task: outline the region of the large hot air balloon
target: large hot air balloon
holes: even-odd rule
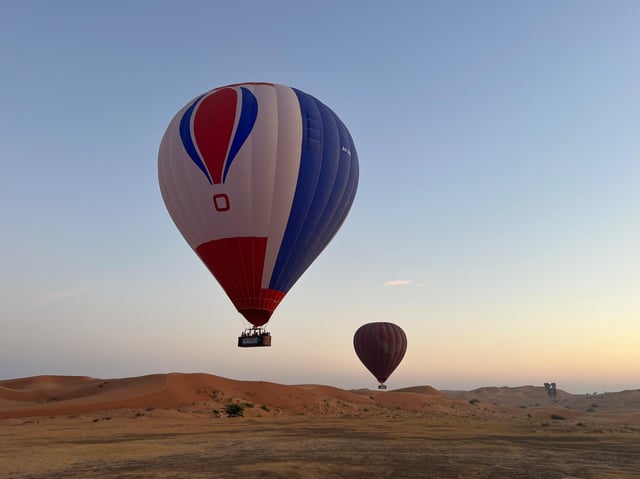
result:
[[[384,383],[401,362],[406,352],[407,340],[405,333],[400,327],[392,323],[384,322],[374,322],[363,325],[355,332],[353,340],[355,352],[360,360],[379,382],[378,389],[386,389]]]
[[[272,83],[241,83],[216,88],[190,101],[175,116],[166,130],[159,149],[158,168],[161,193],[170,215],[183,236],[223,288],[239,312],[253,325],[238,340],[240,346],[270,345],[270,336],[262,329],[286,294],[334,236],[346,218],[355,197],[359,173],[357,154],[350,133],[334,112],[314,97],[294,88]]]

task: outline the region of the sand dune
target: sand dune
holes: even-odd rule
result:
[[[199,415],[223,414],[224,407],[230,403],[241,403],[245,408],[245,416],[281,415],[387,415],[394,412],[476,416],[480,414],[495,414],[511,409],[513,414],[524,414],[523,409],[532,417],[548,418],[554,412],[568,420],[580,420],[585,417],[601,417],[609,421],[640,424],[640,390],[635,390],[595,395],[575,395],[559,390],[555,401],[550,400],[543,387],[528,386],[516,387],[487,387],[469,391],[438,391],[429,386],[420,386],[384,391],[363,389],[357,390],[346,390],[324,385],[285,385],[262,381],[240,381],[202,373],[169,373],[127,378],[103,379],[79,376],[40,376],[0,381],[0,418],[13,418],[37,416],[75,415],[99,411],[136,409],[148,411],[173,410]]]
[[[556,398],[551,401],[544,387],[528,386],[519,387],[484,387],[469,391],[442,391],[448,397],[470,401],[476,400],[482,403],[490,403],[497,406],[527,410],[531,417],[542,420],[547,419],[552,415],[559,416],[569,420],[581,421],[587,419],[592,422],[620,424],[640,425],[640,389],[617,392],[594,394],[574,394],[558,389]]]
[[[506,407],[538,406],[554,404],[578,408],[587,407],[598,403],[602,406],[609,408],[634,409],[640,411],[640,389],[617,392],[595,394],[574,394],[558,389],[556,397],[553,401],[549,398],[544,387],[528,386],[518,387],[484,387],[469,391],[441,391],[448,397],[466,400],[476,399]]]
[[[130,409],[170,409],[200,406],[199,409],[216,410],[231,402],[236,402],[260,409],[261,414],[273,411],[282,414],[356,414],[391,408],[415,411],[425,411],[437,406],[449,407],[451,403],[458,403],[463,407],[470,406],[464,401],[445,397],[434,389],[426,386],[399,391],[346,390],[324,385],[285,385],[261,381],[239,381],[212,375],[196,373],[192,374],[170,373],[118,379],[104,379],[70,376],[42,376],[0,381],[0,418],[66,415],[105,410]]]
[[[173,373],[114,379],[68,376],[42,376],[0,381],[0,477],[14,478],[31,477],[140,477],[234,478],[239,476],[284,478],[453,477],[539,478],[544,477],[634,479],[640,476],[640,390],[592,395],[573,395],[561,390],[553,402],[542,387],[489,387],[468,391],[438,391],[427,385],[383,391],[365,389],[349,390],[318,384],[285,385],[262,381],[239,381],[211,375]],[[227,418],[226,409],[231,404],[242,405],[244,418]]]

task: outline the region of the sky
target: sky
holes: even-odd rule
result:
[[[394,4],[361,0],[293,1],[114,1],[110,2],[3,0],[0,8],[0,379],[50,374],[112,378],[171,372],[202,372],[235,379],[376,389],[377,382],[353,353],[353,333],[366,322],[389,321],[402,327],[408,338],[407,355],[387,382],[389,389],[419,385],[450,389],[556,383],[560,389],[579,394],[640,388],[640,34],[640,3],[633,1],[401,1]],[[238,349],[235,339],[247,324],[177,230],[163,205],[157,178],[157,148],[172,116],[192,98],[217,86],[246,81],[280,82],[311,94],[334,110],[350,130],[360,158],[360,181],[353,208],[336,237],[290,291],[269,322],[273,347]]]

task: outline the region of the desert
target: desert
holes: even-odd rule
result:
[[[578,395],[560,390],[552,400],[542,386],[488,387],[467,391],[439,391],[427,385],[384,391],[366,389],[348,390],[317,384],[286,385],[262,381],[242,381],[201,373],[172,373],[110,379],[75,376],[38,376],[0,381],[0,477],[37,479],[54,477],[165,478],[301,477],[320,478],[631,478],[640,477],[640,390]]]

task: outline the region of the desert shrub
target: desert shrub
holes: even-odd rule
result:
[[[262,405],[261,408],[262,409],[268,412],[269,410],[270,412],[270,408],[266,405]]]
[[[596,409],[592,407],[590,407],[585,411],[591,413],[596,411]]]
[[[244,408],[245,407],[241,404],[237,403],[231,403],[225,406],[225,412],[229,418],[230,417],[243,416]]]
[[[473,405],[477,404],[481,401],[477,398],[473,398],[468,401],[468,402]]]
[[[113,419],[109,416],[105,417],[99,418],[94,418],[93,420],[94,424],[96,422],[103,421],[107,421]]]
[[[551,419],[558,420],[566,420],[566,418],[560,415],[556,414],[552,414],[550,415]]]
[[[253,408],[254,406],[254,404],[249,402],[245,402],[247,403],[244,403],[244,406],[248,408]]]

